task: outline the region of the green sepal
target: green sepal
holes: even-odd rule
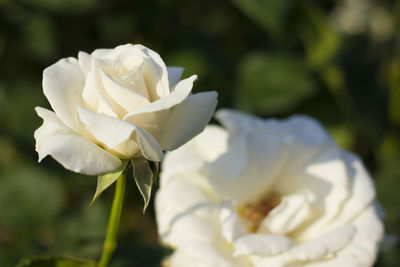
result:
[[[133,159],[131,161],[133,168],[133,175],[137,186],[144,200],[143,213],[145,212],[148,205],[150,201],[153,182],[153,179],[157,176],[158,172],[158,163],[156,163],[156,167],[153,172],[148,160],[144,159]]]
[[[104,191],[116,181],[120,176],[123,172],[127,166],[128,161],[126,160],[124,161],[123,161],[120,167],[114,171],[114,172],[98,176],[96,191],[92,201],[91,202],[89,206],[89,208],[91,207],[103,191]]]

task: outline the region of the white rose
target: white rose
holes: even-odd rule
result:
[[[309,267],[372,266],[376,258],[378,244],[382,238],[384,230],[381,220],[372,180],[358,157],[337,147],[330,137],[317,122],[305,116],[294,116],[286,120],[263,120],[233,111],[219,111],[217,117],[225,127],[209,126],[198,136],[179,149],[168,154],[163,164],[160,189],[156,197],[156,211],[159,233],[163,241],[177,249],[167,262],[171,267],[208,267],[255,266],[260,267],[305,266]]]
[[[216,92],[209,92],[190,95],[196,75],[180,81],[183,69],[176,67],[166,67],[163,61],[157,53],[141,45],[126,44],[112,49],[97,49],[91,55],[80,51],[77,58],[63,58],[43,71],[43,90],[54,112],[40,107],[36,107],[36,112],[44,121],[43,125],[35,131],[36,147],[40,161],[49,154],[66,168],[73,171],[90,175],[107,173],[121,166],[121,159],[144,158],[153,161],[162,161],[163,151],[175,149],[203,130],[211,117],[216,105]]]

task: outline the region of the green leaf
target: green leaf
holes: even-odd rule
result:
[[[90,261],[81,259],[70,258],[66,257],[43,257],[35,259],[27,260],[23,262],[16,266],[17,267],[95,267],[96,263],[94,261]]]
[[[46,16],[35,14],[36,15],[31,14],[27,19],[27,20],[24,24],[24,42],[29,52],[29,54],[41,60],[50,59],[56,55],[58,46],[56,42],[54,25],[52,23],[50,19]]]
[[[400,106],[399,102],[400,98],[400,58],[398,57],[395,59],[391,61],[388,67],[388,68],[389,90],[390,88],[389,95],[390,93],[389,101],[389,107],[388,112],[389,112],[388,116],[391,122],[396,125],[400,127]]]
[[[329,127],[328,128],[329,133],[332,135],[336,143],[342,148],[350,150],[353,146],[354,142],[354,136],[352,130],[352,128],[345,124],[339,124],[341,125],[337,125]]]
[[[289,0],[232,0],[235,5],[258,24],[262,27],[270,34],[274,37],[277,37],[283,33],[282,29],[285,24],[284,21],[289,10],[293,2]]]
[[[38,9],[49,10],[53,12],[58,12],[64,14],[79,14],[90,10],[96,7],[99,1],[97,0],[72,0],[68,1],[52,0],[23,0],[22,3],[31,6]]]
[[[0,175],[0,225],[4,227],[19,233],[23,232],[32,233],[33,228],[53,222],[60,212],[65,200],[65,191],[60,178],[49,173],[37,165],[23,164],[19,163],[18,168],[12,168],[7,171],[1,170]]]
[[[144,213],[150,201],[151,196],[151,192],[153,181],[153,172],[151,169],[148,161],[144,159],[133,159],[135,160],[131,160],[133,168],[133,172],[135,181],[140,192],[144,200],[144,204],[143,211]],[[156,168],[155,176],[158,171]]]
[[[169,55],[166,61],[170,66],[185,66],[184,76],[187,77],[193,74],[197,74],[200,77],[204,77],[208,75],[209,68],[207,64],[206,57],[200,50],[196,50],[192,49],[193,50],[178,49],[180,50],[175,51]]]
[[[297,24],[297,32],[305,47],[309,65],[314,68],[321,68],[329,64],[334,58],[339,51],[342,44],[342,40],[340,35],[333,27],[328,18],[329,18],[324,12],[322,8],[316,4],[302,2],[301,7],[304,14],[303,20]]]
[[[103,191],[104,191],[115,182],[125,169],[127,165],[128,161],[124,161],[119,168],[115,171],[114,172],[103,175],[99,175],[98,178],[96,191],[92,201],[89,206],[90,208]]]
[[[264,115],[268,115],[287,110],[291,108],[313,94],[315,88],[312,77],[308,71],[304,60],[300,57],[286,53],[255,53],[244,58],[240,65],[236,83],[238,87],[236,91],[235,100],[236,106],[246,111]]]

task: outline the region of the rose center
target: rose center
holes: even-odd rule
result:
[[[248,231],[252,233],[256,233],[263,219],[268,216],[272,209],[279,205],[280,201],[281,201],[281,197],[276,194],[272,194],[268,196],[268,197],[257,203],[250,203],[242,205],[237,205],[236,207],[238,214],[242,220],[243,224]]]

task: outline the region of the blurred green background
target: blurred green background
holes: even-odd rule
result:
[[[387,233],[400,237],[400,37],[400,2],[387,0],[235,0],[171,1],[165,0],[143,1],[113,0],[0,0],[0,267],[13,266],[24,259],[42,255],[72,255],[85,258],[97,258],[100,253],[114,189],[107,190],[91,209],[86,210],[94,193],[97,179],[70,173],[49,157],[38,165],[34,145],[33,132],[42,123],[33,110],[35,106],[50,107],[41,90],[42,70],[62,57],[76,56],[79,50],[90,52],[97,48],[110,48],[127,43],[141,43],[158,52],[168,65],[186,66],[184,76],[199,74],[194,91],[216,90],[219,94],[219,107],[237,108],[265,117],[284,117],[296,113],[310,114],[320,120],[342,147],[354,151],[360,155],[375,179],[379,199],[385,209]],[[144,216],[141,212],[141,200],[133,181],[129,179],[121,226],[120,243],[112,263],[112,267],[139,266],[160,266],[161,258],[169,252],[157,245],[157,236],[152,207]],[[400,247],[397,243],[392,250],[381,253],[376,266],[400,266]]]

